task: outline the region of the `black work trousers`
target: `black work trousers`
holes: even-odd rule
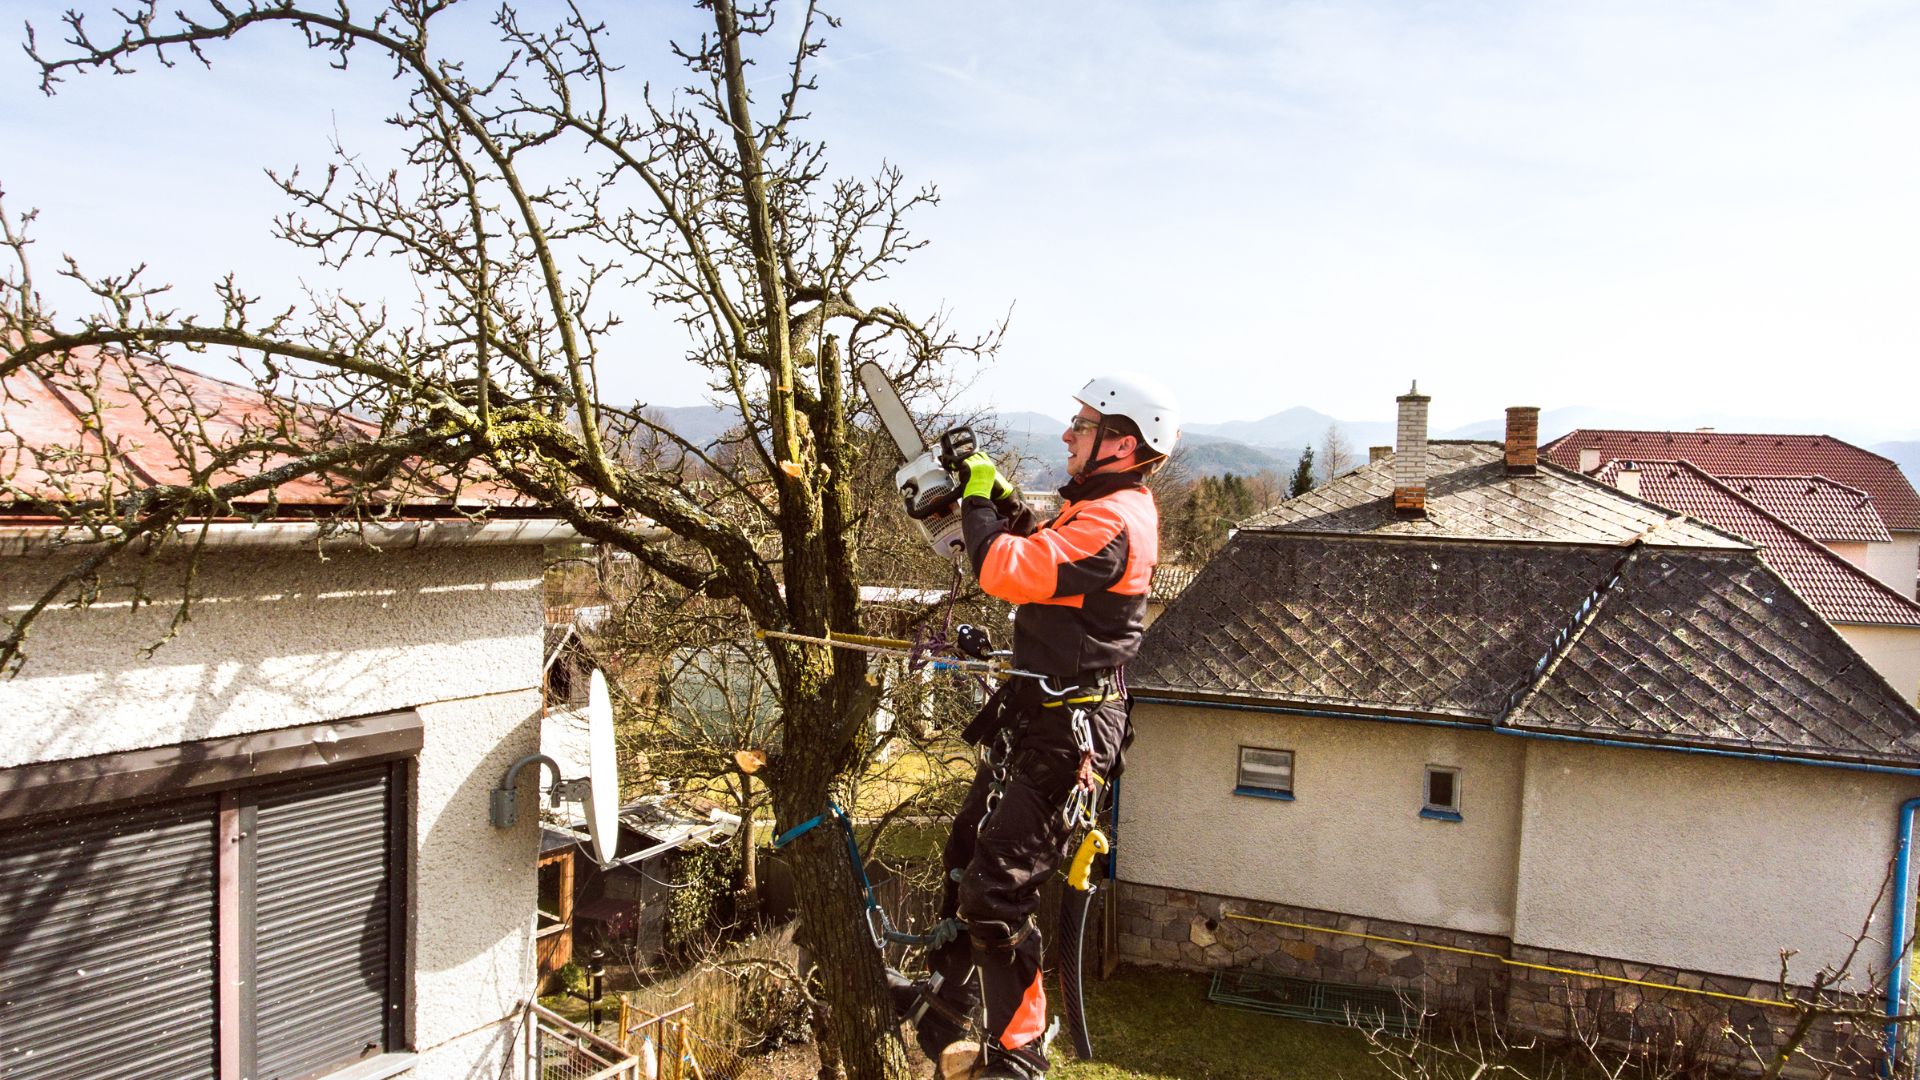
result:
[[[1111,777],[1130,736],[1127,700],[1117,695],[1092,705],[1046,707],[1035,685],[1023,679],[1006,711],[1006,730],[1017,732],[1000,798],[987,808],[995,777],[991,759],[977,770],[942,855],[946,874],[942,916],[959,918],[968,932],[929,956],[929,967],[943,978],[938,998],[949,1008],[929,1010],[921,1022],[921,1044],[935,1048],[961,1035],[952,1018],[970,1014],[984,995],[989,1053],[1009,1053],[1037,1072],[1048,1067],[1039,1037],[1046,1029],[1047,1009],[1041,982],[1042,937],[1032,919],[1043,883],[1059,868],[1073,831],[1062,816],[1075,785],[1081,755],[1070,724],[1074,708],[1085,708],[1093,743],[1092,767],[1103,778]],[[986,742],[991,757],[998,736]],[[977,967],[978,983],[967,975]]]

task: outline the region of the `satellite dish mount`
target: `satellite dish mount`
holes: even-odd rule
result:
[[[552,758],[540,753],[525,755],[514,762],[505,773],[501,786],[492,790],[490,820],[496,828],[510,828],[517,824],[518,774],[527,764],[545,765],[553,774],[553,783],[547,790],[551,805],[556,808],[564,802],[580,802],[594,858],[603,867],[613,862],[618,842],[618,775],[610,696],[604,674],[596,668],[591,675],[586,713],[588,724],[588,776],[572,779],[563,778],[559,764]]]

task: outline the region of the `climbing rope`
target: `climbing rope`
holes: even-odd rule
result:
[[[830,800],[825,811],[785,831],[774,839],[773,847],[778,850],[831,819],[840,826],[853,870],[861,888],[864,915],[869,933],[876,947],[882,949],[890,942],[915,947],[937,948],[955,939],[960,931],[958,920],[947,919],[935,924],[926,934],[912,934],[896,929],[884,909],[879,903],[861,857],[850,818],[838,804]]]

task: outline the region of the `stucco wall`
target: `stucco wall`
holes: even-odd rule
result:
[[[1872,571],[1866,569],[1870,547],[1877,546],[1865,541],[1823,541],[1824,546],[1849,563],[1870,573]]]
[[[1122,786],[1119,875],[1127,881],[1504,936],[1512,926],[1523,749],[1513,741],[1468,731],[1140,703],[1133,712],[1137,732]],[[1240,745],[1293,750],[1296,799],[1287,802],[1232,795]],[[1462,822],[1421,819],[1423,768],[1429,764],[1460,767]]]
[[[1895,627],[1842,624],[1835,627],[1849,644],[1907,700],[1920,703],[1920,627]]]
[[[338,550],[322,563],[312,551],[215,550],[202,561],[190,621],[148,660],[139,650],[165,636],[178,588],[176,562],[156,566],[149,589],[159,602],[133,611],[123,590],[111,591],[92,609],[49,608],[34,625],[27,665],[16,678],[0,681],[0,767],[135,749],[389,710],[429,702],[523,689],[538,684],[543,617],[539,602],[541,551],[536,547],[489,546],[385,552]],[[51,558],[0,558],[0,604],[15,615],[65,563]]]
[[[488,546],[387,552],[336,550],[323,562],[312,551],[215,550],[201,565],[191,620],[149,659],[139,650],[162,636],[174,611],[165,596],[180,564],[164,564],[151,587],[161,603],[136,611],[115,592],[91,610],[50,609],[35,626],[28,665],[17,678],[0,682],[0,766],[101,754],[411,707],[419,709],[424,731],[414,782],[411,892],[414,1076],[518,1075],[519,1056],[502,1056],[519,1029],[513,1016],[532,990],[537,816],[534,783],[523,783],[519,828],[496,831],[488,822],[489,792],[515,758],[538,749],[542,634],[539,547]],[[15,612],[64,565],[57,559],[0,558],[0,603]]]
[[[1868,549],[1862,569],[1909,597],[1915,597],[1917,564],[1920,559],[1920,532],[1893,532],[1892,543],[1879,543],[1867,545]]]
[[[538,782],[521,782],[520,825],[512,830],[493,829],[488,819],[490,792],[516,758],[539,750],[540,698],[537,688],[421,706],[424,736],[417,787],[414,895],[414,1042],[423,1057],[417,1072],[420,1077],[466,1076],[470,1053],[498,1053],[515,1010],[531,995],[534,971],[532,924],[537,892]],[[493,1032],[478,1041],[463,1038],[483,1028]],[[528,769],[522,778],[545,777]]]
[[[1527,740],[1525,808],[1513,940],[1522,945],[1755,979],[1777,976],[1780,948],[1799,949],[1793,971],[1802,979],[1839,958],[1872,906],[1893,853],[1898,805],[1920,791],[1920,779],[1810,767]],[[1871,946],[1861,963],[1885,967],[1879,946]],[[1875,925],[1884,939],[1887,912],[1883,903]]]

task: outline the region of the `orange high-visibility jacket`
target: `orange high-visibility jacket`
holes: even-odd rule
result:
[[[1060,488],[1064,504],[1053,520],[1037,525],[1026,507],[976,496],[963,500],[962,523],[969,556],[983,591],[1020,606],[1015,614],[1014,666],[1058,678],[1071,679],[1119,668],[1136,654],[1142,636],[1149,588],[1158,548],[1158,515],[1154,499],[1136,473],[1100,473]]]

